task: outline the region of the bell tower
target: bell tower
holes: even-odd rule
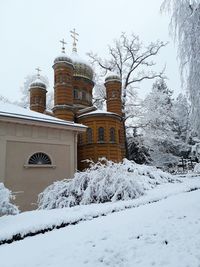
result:
[[[71,58],[66,55],[65,52],[65,47],[64,45],[66,44],[64,40],[61,40],[62,46],[62,52],[54,61],[53,70],[54,68],[54,105],[53,112],[55,116],[56,117],[65,120],[73,121],[74,119],[73,104],[73,87],[72,82],[74,70],[74,67]]]

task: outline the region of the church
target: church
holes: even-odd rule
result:
[[[87,167],[87,163],[83,160],[90,159],[96,162],[99,158],[104,157],[115,162],[119,162],[125,157],[124,130],[122,120],[121,86],[121,78],[116,74],[111,72],[105,77],[105,82],[107,105],[107,111],[96,110],[92,103],[92,97],[94,84],[93,77],[94,75],[93,70],[89,64],[78,55],[76,45],[76,37],[77,33],[75,31],[71,31],[74,42],[73,45],[72,54],[69,56],[65,53],[64,40],[60,41],[63,45],[61,54],[55,58],[53,66],[54,72],[54,106],[51,115],[62,120],[70,121],[88,126],[86,133],[80,133],[78,137],[78,170],[82,170]],[[46,86],[39,79],[30,85],[30,109],[37,112],[46,113]]]
[[[55,58],[53,63],[54,77],[54,105],[52,111],[46,110],[46,99],[47,89],[46,85],[42,80],[39,73],[39,68],[37,79],[30,84],[30,110],[12,111],[0,108],[0,146],[3,152],[0,163],[1,167],[1,178],[7,187],[14,192],[18,192],[16,195],[16,202],[22,210],[28,210],[36,208],[37,195],[42,191],[50,184],[55,181],[73,177],[73,174],[77,169],[81,171],[88,167],[87,159],[92,159],[95,163],[100,158],[104,157],[115,162],[120,162],[125,156],[125,137],[122,116],[121,89],[121,78],[116,74],[111,72],[105,77],[106,99],[107,111],[98,110],[93,106],[92,99],[94,84],[93,78],[94,74],[93,70],[87,61],[83,60],[77,53],[76,43],[78,34],[74,31],[71,31],[73,39],[73,48],[70,56],[65,53],[64,40],[61,41],[62,45],[62,53]]]

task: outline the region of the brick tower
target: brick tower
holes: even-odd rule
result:
[[[38,71],[37,78],[35,81],[30,84],[29,93],[30,91],[30,109],[37,112],[44,113],[46,109],[46,92],[47,94],[46,86],[42,81],[40,78],[40,74],[39,73],[40,69],[39,68],[35,69]]]
[[[122,110],[121,91],[121,87],[122,85],[120,77],[116,74],[112,72],[111,72],[106,76],[105,81],[106,92],[107,102],[107,111],[110,112],[118,114],[118,115],[122,116]]]
[[[53,70],[54,68],[54,105],[53,112],[55,116],[56,117],[65,120],[72,121],[74,120],[73,103],[73,86],[72,82],[74,70],[74,67],[71,58],[66,55],[64,45],[65,43],[63,39],[61,42],[63,44],[61,56],[60,54],[54,61]]]

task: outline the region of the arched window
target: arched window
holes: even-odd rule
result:
[[[76,88],[75,87],[73,93],[74,91],[74,99],[78,99],[78,89]]]
[[[121,143],[121,132],[122,131],[118,130],[118,135],[119,143]]]
[[[110,128],[110,142],[115,142],[116,141],[115,132],[115,128],[111,127],[113,128]]]
[[[99,127],[98,132],[98,141],[100,142],[104,142],[104,128],[103,127]]]
[[[34,153],[29,159],[28,164],[33,165],[50,165],[52,164],[51,161],[50,157],[46,154],[41,152],[36,152],[38,153]]]
[[[92,143],[92,138],[93,140],[92,134],[92,130],[93,129],[89,128],[87,130],[87,143]]]

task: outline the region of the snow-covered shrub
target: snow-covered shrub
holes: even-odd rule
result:
[[[194,168],[194,172],[199,173],[200,173],[200,163],[197,163]]]
[[[38,201],[38,205],[39,209],[50,209],[68,207],[85,204],[97,203],[101,203],[120,200],[127,200],[136,198],[145,193],[145,191],[165,182],[173,182],[174,178],[169,174],[162,171],[154,167],[136,164],[132,161],[125,160],[121,163],[115,163],[111,161],[104,161],[104,163],[99,162],[91,164],[90,168],[83,172],[79,172],[75,173],[74,178],[70,181],[64,180],[55,182],[44,190],[43,192],[39,194]]]
[[[10,214],[14,215],[18,213],[19,213],[18,207],[13,204],[9,202],[13,199],[14,199],[14,196],[13,196],[11,191],[5,187],[3,183],[0,183],[0,216],[4,215],[8,215]]]

